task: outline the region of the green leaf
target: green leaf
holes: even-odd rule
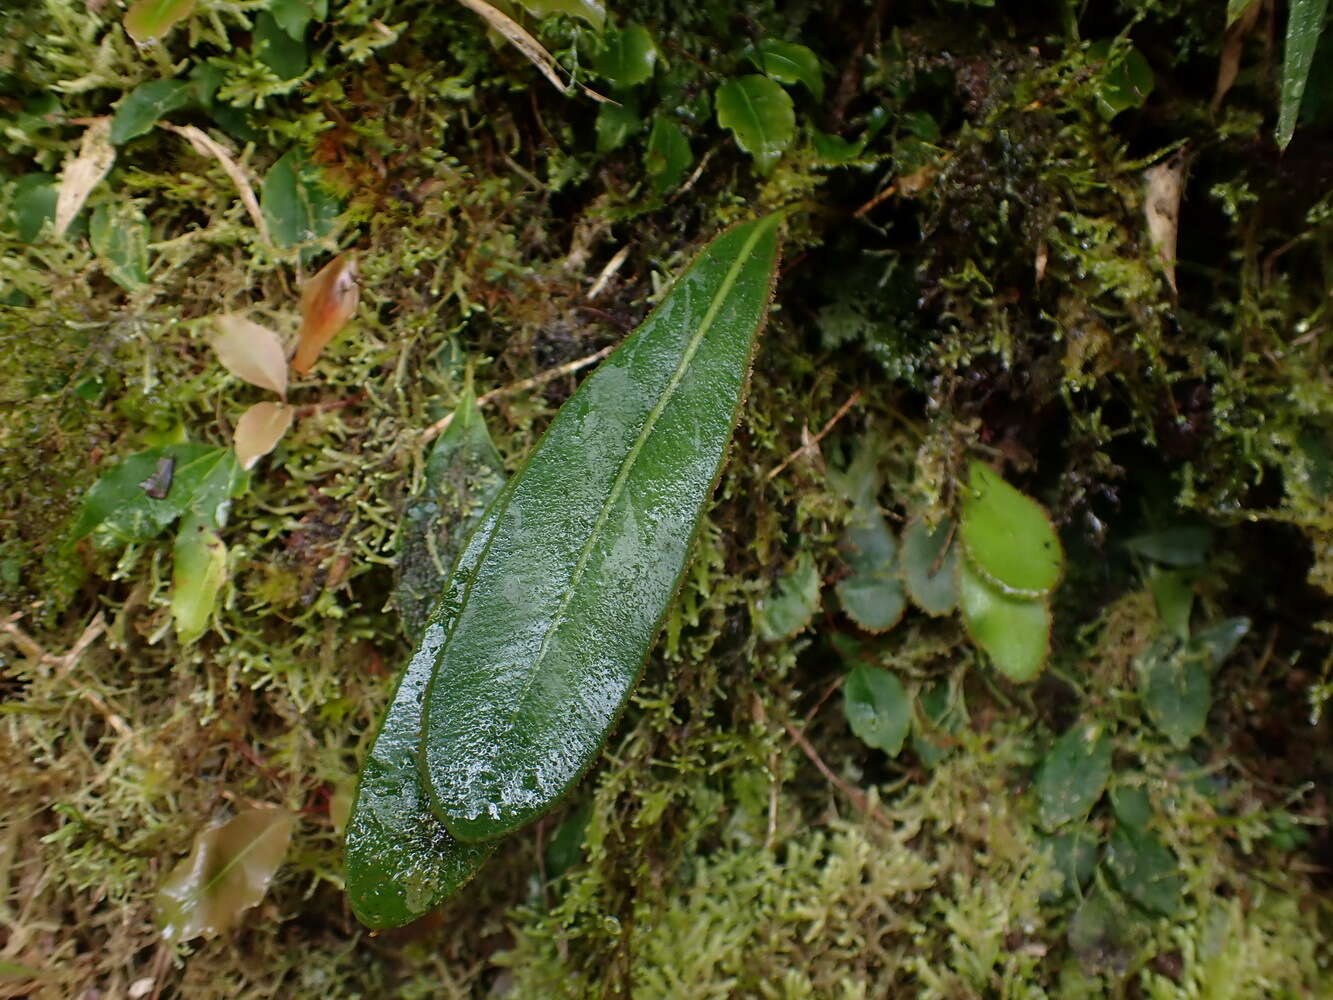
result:
[[[493,507],[497,527],[467,588],[455,629],[438,662],[426,697],[422,757],[434,807],[460,841],[488,840],[511,831],[548,811],[590,765],[639,675],[676,589],[737,419],[759,330],[767,314],[776,259],[779,213],[729,229],[706,248],[645,321],[565,403],[510,486]]]
[[[226,579],[226,548],[215,530],[203,518],[189,513],[181,522],[174,546],[171,606],[178,641],[184,646],[193,643],[207,628],[218,593]]]
[[[1212,532],[1207,526],[1191,525],[1171,528],[1137,535],[1125,541],[1125,547],[1138,555],[1164,565],[1178,568],[1197,567],[1204,564],[1212,539]]]
[[[1100,85],[1097,95],[1098,110],[1107,121],[1123,111],[1143,106],[1155,83],[1153,71],[1140,51],[1129,45],[1114,46],[1110,40],[1093,43],[1089,48],[1089,58],[1103,63]]]
[[[257,904],[263,897],[287,850],[297,817],[283,808],[246,809],[228,822],[197,835],[191,854],[177,865],[163,883],[155,899],[157,921],[165,941],[172,944],[187,941],[204,934],[217,935],[233,926],[245,910]]]
[[[1285,149],[1293,137],[1301,104],[1317,45],[1325,26],[1328,0],[1290,0],[1282,74],[1279,119],[1276,135],[1279,148]]]
[[[822,101],[824,93],[823,72],[817,55],[808,47],[795,43],[769,38],[748,49],[745,54],[748,60],[768,76],[784,84],[802,84],[818,101]]]
[[[866,141],[864,137],[855,141],[848,140],[834,134],[825,133],[816,129],[812,131],[812,143],[815,154],[822,161],[829,163],[843,163],[856,159],[864,152]]]
[[[469,538],[420,635],[416,650],[398,678],[378,730],[363,763],[346,830],[344,864],[346,887],[354,914],[367,927],[382,929],[405,925],[433,909],[471,878],[495,849],[495,843],[464,845],[456,842],[433,812],[420,766],[422,706],[434,667],[456,624],[467,588],[495,531],[500,503],[488,509]]]
[[[1242,638],[1247,634],[1251,626],[1251,620],[1245,617],[1236,617],[1223,620],[1194,634],[1190,644],[1191,650],[1204,656],[1207,664],[1211,669],[1216,670],[1232,654]]]
[[[645,150],[644,166],[655,192],[661,195],[673,190],[683,179],[686,171],[694,162],[693,152],[683,131],[677,123],[664,116],[659,115],[654,117]]]
[[[1095,871],[1098,847],[1098,841],[1086,829],[1077,829],[1072,831],[1044,837],[1041,842],[1042,849],[1051,859],[1053,868],[1062,876],[1062,883],[1058,890],[1050,894],[1049,900],[1044,894],[1043,901],[1053,901],[1077,894],[1091,879]]]
[[[582,857],[587,828],[592,815],[592,801],[586,801],[570,812],[556,829],[549,842],[546,853],[546,869],[548,877],[552,879],[558,878],[579,863]]]
[[[131,202],[98,204],[91,216],[89,230],[90,243],[108,277],[126,290],[132,292],[143,286],[148,281],[148,243],[150,234],[148,224],[141,211]]]
[[[415,641],[420,636],[432,607],[444,587],[462,539],[467,538],[505,482],[503,463],[494,447],[471,389],[465,391],[446,430],[438,437],[426,461],[422,489],[406,502],[400,527],[400,544],[396,570],[395,601],[407,635]]]
[[[1013,680],[1021,682],[1031,680],[1040,672],[1048,653],[1051,624],[1050,610],[1044,599],[1023,597],[1001,591],[976,572],[967,558],[959,561],[959,601],[964,623],[974,642],[989,655],[996,668]]]
[[[778,84],[766,76],[751,74],[725,82],[716,90],[715,101],[718,124],[732,132],[739,146],[753,157],[760,173],[765,174],[774,166],[795,135],[795,118],[791,98]]]
[[[269,12],[260,12],[255,19],[252,37],[252,52],[282,80],[294,79],[304,74],[310,62],[304,40],[300,37],[294,37],[282,28]]]
[[[1110,788],[1110,798],[1113,811],[1121,824],[1137,830],[1146,829],[1152,818],[1152,805],[1147,793],[1141,786],[1121,784]]]
[[[1182,748],[1204,731],[1211,704],[1211,663],[1206,655],[1191,652],[1176,640],[1162,636],[1136,660],[1142,699],[1149,718],[1175,746]]]
[[[165,115],[190,103],[193,93],[190,82],[178,80],[156,80],[138,85],[118,105],[111,124],[110,140],[113,145],[119,145],[131,139],[149,132],[157,121]]]
[[[12,198],[14,224],[18,238],[22,243],[33,243],[39,238],[46,224],[54,219],[58,191],[55,179],[50,175],[43,173],[30,173],[19,178],[15,183]]]
[[[1158,915],[1169,917],[1177,912],[1181,904],[1186,883],[1173,853],[1151,833],[1120,825],[1112,837],[1107,848],[1107,866],[1120,890],[1141,906]]]
[[[915,726],[912,737],[913,749],[926,767],[933,767],[947,755],[954,742],[949,737],[964,727],[969,719],[962,692],[952,693],[948,680],[942,680],[933,685],[923,688],[919,695],[920,719],[926,723]]]
[[[216,530],[224,524],[231,498],[240,495],[248,484],[248,476],[240,467],[232,450],[187,442],[139,451],[102,475],[84,497],[79,518],[72,531],[75,540],[95,531],[100,541],[131,542],[151,540],[186,511],[195,513],[205,524]],[[170,462],[169,487],[162,498],[151,496],[143,485],[156,475],[162,462]]]
[[[907,591],[914,603],[929,615],[938,616],[948,614],[956,608],[958,599],[958,547],[952,543],[955,530],[953,522],[947,520],[942,522],[933,530],[919,517],[909,523],[903,534],[901,558],[902,572]]]
[[[339,205],[323,186],[319,169],[309,162],[304,152],[294,148],[280,158],[270,169],[263,182],[261,194],[261,208],[273,239],[279,247],[303,246],[302,259],[307,260],[320,251],[308,245],[330,234],[339,211]]]
[[[839,547],[850,570],[849,574],[837,583],[835,589],[844,610],[860,627],[872,632],[883,632],[898,622],[905,608],[906,598],[902,582],[898,575],[898,544],[884,517],[873,502],[854,507],[847,527],[839,543]]]
[[[189,16],[193,11],[196,0],[136,0],[126,13],[123,22],[125,29],[134,41],[142,45],[166,34],[175,24]]]
[[[595,59],[593,65],[596,72],[609,80],[618,88],[629,88],[643,83],[651,78],[657,60],[658,52],[652,37],[645,27],[632,25],[623,29],[608,31],[604,37],[604,48]]]
[[[327,18],[328,8],[328,0],[271,0],[269,11],[275,23],[293,40],[303,40],[306,28],[311,20],[323,21]]]
[[[901,750],[910,730],[912,711],[911,700],[897,676],[885,669],[867,664],[858,664],[848,675],[844,687],[844,714],[852,731],[869,746],[881,750],[891,757],[896,756]]]
[[[1148,575],[1148,585],[1153,595],[1160,621],[1166,630],[1181,640],[1188,639],[1191,611],[1194,597],[1193,576],[1178,570],[1165,570],[1153,566]]]
[[[643,122],[638,110],[638,100],[631,97],[624,97],[620,104],[604,103],[600,105],[596,121],[597,151],[603,154],[611,152],[619,148],[642,129]]]
[[[604,3],[600,0],[517,0],[518,4],[540,20],[555,14],[564,14],[582,19],[598,31],[603,30],[606,15]]]
[[[1084,818],[1103,793],[1110,775],[1112,749],[1110,739],[1099,724],[1079,723],[1069,728],[1052,747],[1043,759],[1037,773],[1035,785],[1039,803],[1040,822],[1049,830],[1071,821]]]
[[[968,487],[963,492],[959,531],[960,537],[973,566],[994,586],[1012,594],[1031,597],[1047,594],[1056,586],[1063,570],[1064,553],[1054,527],[1044,509],[1005,481],[998,473],[982,462],[971,461]]]
[[[779,641],[796,635],[807,627],[820,607],[820,575],[809,552],[802,551],[791,571],[778,580],[771,593],[758,602],[756,610],[756,626],[761,637],[768,641]]]

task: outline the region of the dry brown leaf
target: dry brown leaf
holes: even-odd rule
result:
[[[61,236],[81,209],[90,193],[111,168],[117,153],[110,141],[111,116],[93,118],[83,135],[78,153],[66,162],[59,185],[55,213],[55,233]]]
[[[186,941],[203,934],[215,935],[231,927],[245,910],[260,902],[287,851],[296,816],[285,809],[270,808],[248,809],[226,823],[209,829],[196,836],[191,854],[174,868],[162,885],[156,899],[157,919],[165,940],[170,943]]]
[[[351,252],[337,256],[311,278],[303,288],[301,305],[302,319],[296,352],[291,363],[294,370],[301,374],[308,373],[325,347],[355,313],[359,298],[355,257]]]
[[[182,126],[161,122],[160,126],[185,138],[200,155],[216,159],[235,185],[244,206],[265,243],[271,243],[267,225],[252,186],[244,171],[227,150],[197,127],[192,125]]]
[[[1173,293],[1177,292],[1175,268],[1180,207],[1186,166],[1186,157],[1182,151],[1145,171],[1145,199],[1144,206],[1151,242],[1160,259],[1169,285]]]
[[[506,39],[537,67],[550,82],[563,94],[569,89],[556,70],[558,64],[552,55],[529,33],[510,17],[483,0],[457,0],[464,6],[481,16],[490,27]],[[599,102],[615,103],[585,86],[570,81],[586,94]]]
[[[239,462],[244,469],[249,469],[263,456],[271,452],[290,427],[294,417],[295,408],[287,404],[268,401],[254,404],[242,415],[236,426],[234,437],[234,446]]]
[[[235,376],[251,384],[272,390],[285,400],[288,377],[285,353],[281,340],[274,331],[236,314],[225,314],[213,318],[217,332],[210,342],[224,367]]]
[[[1236,19],[1230,24],[1225,34],[1219,61],[1219,68],[1215,91],[1210,107],[1215,114],[1238,75],[1239,66],[1245,40],[1253,28],[1263,5],[1262,0],[1253,0]]]

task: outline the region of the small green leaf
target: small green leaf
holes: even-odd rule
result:
[[[166,34],[175,24],[189,16],[193,11],[196,0],[136,0],[126,13],[123,22],[125,29],[134,41],[142,45]]]
[[[269,11],[277,25],[293,40],[303,40],[306,28],[311,20],[322,21],[328,17],[328,0],[270,0]]]
[[[248,809],[222,825],[207,830],[197,836],[191,854],[180,862],[163,882],[155,900],[156,915],[164,940],[172,944],[188,941],[203,934],[216,935],[232,927],[244,911],[260,902],[285,856],[297,817],[283,808]]]
[[[673,190],[683,179],[686,171],[694,161],[693,151],[680,125],[665,116],[659,115],[654,117],[645,150],[644,167],[650,178],[654,191],[660,195]]]
[[[495,849],[496,844],[459,845],[432,811],[420,766],[422,706],[433,669],[453,630],[469,583],[496,529],[498,505],[493,505],[482,517],[464,547],[423,628],[417,632],[417,649],[397,679],[387,708],[361,770],[345,834],[344,868],[347,891],[355,916],[373,930],[404,926],[437,906],[471,878]],[[442,465],[458,453],[451,446],[440,452]],[[459,435],[463,442],[476,437],[476,427]],[[457,412],[468,414],[470,393]]]
[[[793,138],[795,131],[795,117],[791,98],[780,86],[767,76],[752,74],[728,81],[716,88],[715,101],[718,124],[732,132],[740,148],[752,156],[759,172],[764,175],[774,166]]]
[[[1118,821],[1122,824],[1136,830],[1146,829],[1151,821],[1153,812],[1151,802],[1146,791],[1138,785],[1119,784],[1111,787],[1110,796],[1113,811]]]
[[[594,69],[618,88],[626,88],[639,85],[651,78],[657,60],[658,52],[652,37],[645,27],[632,25],[623,29],[608,31],[604,37],[604,48],[593,61]]]
[[[546,853],[546,866],[547,876],[552,879],[558,878],[579,863],[582,857],[588,824],[592,815],[592,801],[586,801],[569,813],[556,829],[549,842]]]
[[[820,575],[809,552],[802,551],[793,569],[777,581],[772,592],[757,603],[756,626],[761,637],[769,641],[779,641],[796,635],[807,627],[820,607]]]
[[[905,608],[906,598],[902,582],[898,574],[898,544],[884,517],[873,503],[853,507],[848,525],[839,543],[839,547],[850,570],[849,574],[837,583],[835,589],[844,610],[860,627],[872,632],[883,632],[898,622]]]
[[[611,152],[619,148],[642,129],[643,123],[638,111],[638,100],[632,97],[623,97],[620,104],[604,103],[600,105],[596,121],[597,151],[603,154]]]
[[[1282,74],[1279,119],[1276,135],[1279,148],[1285,149],[1293,137],[1308,77],[1320,36],[1325,28],[1328,0],[1291,0],[1289,6]]]
[[[1190,644],[1191,650],[1203,655],[1210,669],[1215,670],[1232,654],[1242,638],[1247,634],[1251,626],[1250,619],[1242,616],[1223,620],[1194,634]]]
[[[961,690],[955,695],[946,679],[921,689],[918,699],[920,711],[919,721],[912,735],[913,749],[926,767],[934,767],[946,756],[952,743],[948,737],[962,729],[969,719]]]
[[[1182,902],[1186,883],[1174,854],[1151,833],[1120,825],[1112,837],[1107,848],[1107,866],[1121,891],[1145,909],[1161,916],[1170,917],[1177,912]]]
[[[894,758],[900,752],[910,730],[912,711],[911,700],[897,676],[883,668],[866,664],[858,664],[848,675],[844,687],[844,714],[852,730],[864,743]]]
[[[1162,636],[1136,660],[1142,700],[1150,719],[1175,746],[1182,748],[1204,731],[1211,704],[1211,663],[1206,655],[1198,652],[1192,653],[1176,640]]]
[[[1035,785],[1039,803],[1040,822],[1048,829],[1053,829],[1071,821],[1084,818],[1103,793],[1110,775],[1112,749],[1110,739],[1099,724],[1079,723],[1069,728],[1052,747],[1043,759],[1037,773]]]
[[[1021,597],[998,590],[973,569],[969,559],[959,559],[959,602],[964,622],[970,635],[980,648],[988,654],[998,669],[1012,680],[1022,682],[1030,680],[1040,672],[1049,650],[1051,619],[1049,608],[1044,599]]]
[[[102,475],[84,497],[79,519],[72,530],[75,540],[95,531],[100,541],[131,542],[151,540],[183,513],[193,512],[214,530],[223,526],[231,499],[243,492],[249,482],[232,450],[187,442],[137,452]],[[171,460],[170,484],[162,498],[150,496],[143,484],[156,474],[163,459]]]
[[[113,145],[119,145],[131,139],[149,132],[157,121],[170,112],[186,106],[191,101],[193,94],[190,82],[179,80],[155,80],[138,85],[118,105],[111,124],[110,140]]]
[[[768,76],[784,84],[802,84],[818,101],[822,101],[824,93],[823,72],[817,55],[805,45],[768,38],[747,50],[746,55],[750,62]]]
[[[149,230],[147,221],[137,206],[130,202],[102,203],[92,211],[89,228],[90,242],[107,276],[127,291],[134,292],[148,281],[148,252]]]
[[[952,543],[955,530],[953,522],[947,520],[942,522],[933,530],[919,517],[909,523],[903,533],[901,559],[903,576],[907,591],[913,601],[930,616],[947,615],[955,609],[958,599],[958,547]]]
[[[457,839],[473,842],[496,838],[546,813],[590,766],[642,669],[679,582],[739,414],[760,326],[768,314],[780,213],[736,226],[712,240],[645,321],[565,402],[522,468],[492,507],[497,527],[471,579],[455,625],[429,684],[423,716],[422,764],[434,808]]]
[[[1083,967],[1121,975],[1135,953],[1129,907],[1098,884],[1094,884],[1069,921],[1068,939],[1070,947]]]
[[[302,246],[302,259],[307,260],[319,252],[318,248],[308,245],[332,233],[340,206],[323,186],[319,169],[309,162],[303,151],[294,148],[280,158],[270,169],[263,182],[261,194],[261,208],[273,239],[279,247]]]
[[[536,17],[542,19],[557,14],[564,14],[582,19],[598,31],[603,30],[606,15],[604,3],[600,0],[517,0],[520,6]]]
[[[400,540],[394,600],[407,635],[415,641],[419,637],[434,603],[445,586],[461,541],[469,535],[504,483],[504,464],[495,449],[473,393],[467,389],[455,410],[452,421],[434,444],[425,465],[423,487],[405,505],[400,526]]]
[[[864,152],[866,141],[863,137],[855,141],[848,140],[836,135],[822,132],[816,129],[812,131],[812,143],[815,154],[822,162],[838,164],[848,162],[857,158]]]
[[[252,37],[252,49],[255,55],[281,79],[292,80],[304,74],[310,62],[304,40],[300,37],[294,37],[283,29],[269,12],[260,12],[255,19]]]
[[[1035,597],[1049,593],[1057,584],[1063,571],[1064,553],[1054,527],[1044,509],[1005,481],[998,473],[982,462],[971,461],[968,487],[963,491],[959,534],[973,567],[997,588],[1016,595]]]
[[[1186,525],[1137,535],[1125,541],[1125,547],[1138,555],[1163,565],[1180,568],[1198,567],[1204,564],[1212,539],[1212,531],[1205,525]]]
[[[19,178],[15,183],[12,198],[13,218],[18,239],[25,243],[33,243],[39,238],[46,224],[54,219],[57,199],[57,184],[53,176],[43,173],[30,173]]]
[[[1060,887],[1048,899],[1045,895],[1042,901],[1053,901],[1077,894],[1088,884],[1094,873],[1097,859],[1098,841],[1085,828],[1043,837],[1041,841],[1042,850],[1051,858],[1053,868],[1063,877]]]
[[[1153,71],[1140,51],[1129,45],[1113,46],[1112,41],[1101,41],[1089,46],[1089,58],[1103,63],[1100,84],[1097,94],[1097,105],[1102,116],[1108,121],[1123,111],[1143,106],[1155,83]]]
[[[1193,575],[1177,570],[1166,570],[1153,566],[1148,575],[1149,588],[1152,592],[1160,621],[1166,630],[1181,640],[1188,639],[1192,606],[1194,597]]]
[[[189,513],[182,521],[174,545],[171,607],[178,641],[183,645],[190,645],[207,629],[218,593],[226,579],[226,548],[215,530],[199,517]]]

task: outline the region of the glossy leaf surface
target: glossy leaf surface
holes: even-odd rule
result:
[[[617,87],[631,87],[645,82],[652,77],[657,58],[657,48],[647,29],[638,25],[632,25],[620,30],[607,31],[604,41],[606,48],[594,60],[594,69]]]
[[[748,50],[746,54],[748,59],[765,74],[784,84],[802,84],[818,100],[822,101],[824,92],[823,72],[817,55],[806,46],[769,37]]]
[[[997,669],[1015,681],[1029,681],[1040,672],[1048,653],[1051,623],[1050,611],[1044,599],[1028,598],[1006,593],[991,584],[972,567],[970,559],[959,560],[959,602],[964,622],[972,638],[991,658]]]
[[[369,927],[379,929],[401,926],[422,916],[471,878],[494,849],[495,844],[459,844],[432,811],[420,766],[422,707],[430,677],[449,636],[481,556],[492,537],[497,519],[494,507],[487,511],[465,546],[420,635],[416,650],[401,674],[364,763],[346,831],[344,867],[347,889],[356,918]]]
[[[918,518],[910,522],[903,532],[900,560],[904,582],[908,593],[914,603],[929,615],[938,616],[951,613],[958,604],[958,547],[952,543],[955,530],[953,522],[945,521],[932,530],[922,519]]]
[[[844,685],[844,714],[853,732],[867,745],[881,750],[891,757],[899,753],[909,733],[912,713],[912,702],[898,677],[884,668],[862,663],[853,668]]]
[[[245,910],[257,904],[263,897],[287,850],[297,817],[283,808],[248,809],[224,824],[208,829],[196,837],[191,854],[175,867],[160,888],[154,903],[163,938],[170,943],[185,942],[202,934],[217,935],[233,926]]]
[[[125,14],[124,23],[125,30],[138,44],[143,44],[166,34],[175,24],[189,16],[195,7],[195,0],[136,0]]]
[[[724,82],[716,91],[715,102],[719,126],[732,131],[739,146],[753,157],[760,174],[767,173],[775,164],[795,135],[795,116],[791,98],[782,87],[767,76],[751,74]]]
[[[592,762],[638,676],[675,590],[737,418],[759,329],[766,315],[776,261],[778,214],[732,228],[712,242],[678,280],[651,315],[566,402],[494,511],[497,525],[463,601],[452,637],[440,657],[426,700],[422,755],[433,803],[454,835],[470,842],[501,836],[546,812]]]
[[[1013,487],[985,463],[974,461],[970,463],[968,488],[963,491],[960,522],[960,536],[974,567],[994,585],[1004,591],[1026,596],[1038,596],[1050,592],[1058,582],[1063,569],[1064,553],[1056,532],[1046,512],[1034,501]]]
[[[1277,140],[1280,148],[1285,149],[1293,137],[1303,97],[1320,36],[1325,28],[1328,0],[1290,0],[1283,61]]]
[[[395,601],[407,635],[414,640],[421,635],[429,613],[449,579],[449,570],[464,538],[470,533],[504,484],[504,465],[492,442],[473,392],[466,392],[456,408],[451,422],[434,444],[426,461],[422,487],[405,505],[400,526],[400,545],[396,571]]]

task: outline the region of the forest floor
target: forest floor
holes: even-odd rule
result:
[[[1323,39],[1293,142],[1281,153],[1274,138],[1284,7],[1186,0],[1031,4],[796,2],[525,0],[507,8],[595,96],[559,90],[464,4],[378,0],[201,0],[157,42],[137,47],[117,1],[37,0],[0,11],[0,909],[0,996],[54,998],[451,997],[818,998],[1333,997],[1333,731],[1326,702],[1333,691],[1333,333],[1333,52]],[[595,354],[631,332],[693,255],[727,224],[791,204],[783,260],[736,439],[667,625],[599,762],[558,810],[503,843],[478,876],[436,912],[404,929],[371,934],[353,918],[342,882],[342,833],[360,764],[410,643],[395,601],[404,506],[427,482],[428,429],[475,388],[495,450],[512,473],[588,368],[525,382]],[[958,614],[907,607],[897,621],[867,622],[843,597],[855,560],[845,537],[858,489],[890,531],[956,518],[970,459],[982,459],[1051,514],[1068,557],[1060,585],[1040,601],[1053,623],[1041,675],[1019,684],[997,669]],[[356,251],[361,299],[355,318],[286,394],[297,419],[272,452],[226,487],[204,593],[174,586],[175,534],[165,522],[80,533],[92,485],[134,453],[192,443],[211,456],[231,447],[241,413],[274,395],[231,375],[210,346],[219,313],[240,313],[289,337],[298,326],[301,283],[342,249]],[[292,814],[292,839],[257,905],[218,902],[218,933],[165,941],[157,890],[204,831],[258,805]],[[893,677],[911,719],[897,746],[869,746],[850,728],[844,681],[873,667]],[[718,91],[741,80],[767,100],[750,123],[718,123]]]

